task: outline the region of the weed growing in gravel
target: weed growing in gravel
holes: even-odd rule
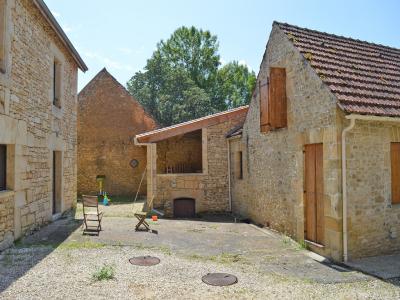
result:
[[[291,240],[288,236],[284,236],[282,239],[282,243],[285,245],[289,245],[291,241]]]
[[[243,258],[241,254],[239,254],[227,253],[225,252],[218,255],[210,256],[202,256],[197,254],[193,254],[189,256],[186,257],[189,259],[198,260],[215,262],[223,264],[225,264],[240,263],[238,262],[244,263],[246,262],[244,258]]]
[[[97,249],[102,248],[106,246],[106,244],[102,243],[98,243],[90,241],[85,241],[81,242],[77,241],[69,241],[71,242],[67,242],[60,244],[59,249],[67,250],[82,249]]]
[[[95,281],[110,280],[115,278],[115,270],[113,266],[109,265],[104,265],[93,273],[92,275],[92,279]]]
[[[307,245],[304,240],[301,240],[301,241],[297,243],[297,250],[305,250],[307,249]]]

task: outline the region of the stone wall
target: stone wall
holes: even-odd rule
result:
[[[304,239],[304,210],[303,187],[304,157],[303,150],[304,144],[323,143],[323,158],[325,222],[326,226],[324,248],[316,248],[310,245],[313,250],[327,256],[341,260],[341,206],[339,140],[337,125],[337,117],[336,100],[308,63],[294,47],[287,38],[278,28],[274,27],[271,33],[259,72],[258,79],[264,82],[267,78],[270,67],[281,67],[286,69],[287,109],[288,127],[266,133],[260,133],[260,122],[259,95],[257,89],[252,99],[240,142],[231,140],[231,155],[239,148],[243,151],[244,171],[244,180],[237,180],[232,175],[232,195],[234,212],[261,224],[288,234],[300,241]]]
[[[173,216],[173,200],[182,197],[194,198],[196,202],[196,213],[213,212],[229,212],[229,202],[228,173],[228,151],[227,142],[225,137],[228,131],[238,124],[243,122],[243,118],[234,118],[230,121],[207,127],[203,129],[202,137],[203,143],[203,174],[160,174],[156,176],[156,196],[154,202],[154,206],[164,208],[167,216]],[[184,151],[184,148],[178,151]]]
[[[8,195],[3,194],[3,197],[0,197],[0,251],[1,251],[8,247],[13,243],[14,239],[14,193],[9,191]]]
[[[77,89],[77,65],[56,34],[31,1],[25,0],[16,1],[9,0],[7,10],[6,39],[9,43],[6,48],[6,73],[0,73],[0,144],[7,144],[7,192],[0,192],[0,203],[14,203],[14,213],[10,208],[7,224],[9,225],[9,218],[13,219],[13,235],[15,239],[52,219],[52,165],[53,151],[61,151],[63,159],[61,205],[61,212],[73,206],[76,200],[76,111]],[[53,63],[55,56],[62,64],[62,100],[61,109],[52,106]],[[9,199],[10,190],[14,200]]]
[[[126,90],[121,84],[104,69],[79,93],[78,104],[78,194],[94,194],[98,193],[97,175],[105,175],[105,191],[112,195],[134,195],[138,189],[139,183],[146,166],[146,147],[134,145],[134,135],[155,129],[157,124],[150,116],[146,114],[142,107]],[[136,159],[140,162],[138,167],[134,169],[130,166],[131,159]],[[146,176],[139,192],[146,195]]]
[[[347,167],[348,213],[348,221],[349,257],[352,258],[393,253],[400,250],[400,205],[391,203],[391,163],[390,142],[400,142],[400,127],[397,123],[362,121],[357,120],[355,126],[348,134],[346,139]]]
[[[175,173],[202,173],[202,134],[200,130],[194,132],[183,135],[184,136],[173,137],[157,143],[157,172],[161,174],[166,172],[167,168]]]

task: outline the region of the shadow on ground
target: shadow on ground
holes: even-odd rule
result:
[[[14,244],[14,246],[0,253],[0,293],[25,274],[63,243],[71,234],[73,232],[82,225],[82,221],[74,218],[74,212],[70,212],[59,220],[44,227],[30,236],[24,238]]]

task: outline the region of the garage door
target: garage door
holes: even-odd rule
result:
[[[194,218],[195,216],[195,200],[190,198],[180,198],[174,200],[174,217],[179,218]]]

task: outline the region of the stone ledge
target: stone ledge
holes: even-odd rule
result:
[[[7,198],[13,196],[14,196],[15,192],[11,190],[3,190],[5,191],[0,191],[0,198]]]

